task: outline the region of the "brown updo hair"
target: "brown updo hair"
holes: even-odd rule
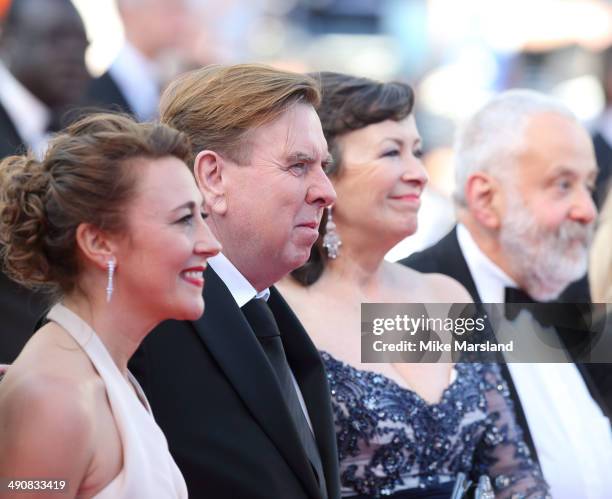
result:
[[[109,113],[99,113],[82,118],[53,139],[42,161],[37,161],[32,155],[7,157],[0,164],[0,252],[4,272],[15,281],[29,288],[50,293],[54,297],[71,292],[76,285],[79,269],[77,253],[76,230],[80,223],[88,223],[107,231],[119,233],[126,229],[125,208],[135,193],[141,164],[138,159],[153,159],[172,156],[184,161],[190,156],[190,145],[186,135],[165,125],[138,123],[128,116]]]
[[[400,121],[411,114],[414,104],[414,92],[408,84],[396,81],[384,83],[367,78],[332,72],[323,72],[310,75],[320,82],[322,95],[321,103],[317,110],[333,161],[326,171],[331,179],[339,177],[342,173],[342,152],[338,144],[338,138],[347,133],[377,123],[388,120]],[[327,257],[322,242],[328,212],[324,212],[319,229],[319,237],[313,247],[308,261],[302,266],[290,273],[298,282],[305,286],[311,285],[318,280],[324,269]]]

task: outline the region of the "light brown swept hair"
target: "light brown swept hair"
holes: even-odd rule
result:
[[[311,76],[276,69],[265,65],[255,64],[239,64],[230,66],[212,65],[183,74],[171,83],[161,97],[160,108],[161,121],[187,134],[192,144],[192,156],[188,166],[193,167],[193,159],[201,150],[212,150],[240,164],[248,162],[248,152],[245,142],[248,131],[275,120],[295,102],[304,102],[317,108],[321,99],[319,84]]]

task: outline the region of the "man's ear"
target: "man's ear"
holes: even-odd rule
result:
[[[222,157],[216,152],[209,150],[205,150],[198,153],[194,162],[194,175],[198,186],[204,198],[207,209],[216,214],[223,215],[227,209],[227,194],[225,189],[224,176],[226,169],[226,163]]]
[[[106,269],[109,261],[114,260],[117,247],[115,240],[99,228],[91,224],[86,223],[82,223],[77,227],[76,234],[76,239],[77,245],[85,259],[100,269]]]
[[[501,185],[498,180],[483,172],[476,172],[469,177],[466,187],[465,193],[469,211],[472,215],[480,224],[489,229],[495,230],[499,229],[501,225],[503,204],[504,200]]]

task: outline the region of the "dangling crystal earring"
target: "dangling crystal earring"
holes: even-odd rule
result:
[[[328,258],[332,259],[336,259],[339,253],[339,247],[341,246],[342,242],[336,230],[336,225],[333,220],[332,211],[332,207],[328,205],[327,210],[327,219],[325,227],[325,233],[323,239],[323,247],[327,250],[327,254]]]
[[[106,291],[106,300],[108,304],[111,300],[114,288],[113,287],[113,279],[115,268],[115,261],[116,260],[112,259],[107,262],[107,267],[108,277]]]

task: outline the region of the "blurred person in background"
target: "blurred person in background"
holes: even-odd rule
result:
[[[77,11],[70,0],[20,0],[12,2],[0,29],[0,156],[4,157],[29,147],[40,157],[44,151],[49,131],[58,131],[63,113],[78,103],[82,96],[89,79],[85,64],[85,51],[88,43],[83,23]]]
[[[589,280],[594,303],[603,303],[607,304],[608,313],[599,318],[598,326],[610,337],[612,333],[612,253],[610,249],[612,245],[612,196],[608,195],[601,211],[596,232],[590,252],[589,269]],[[612,365],[601,363],[597,364],[593,363],[585,365],[595,384],[601,392],[602,399],[608,409],[609,413],[612,412]]]
[[[495,485],[496,497],[546,497],[547,489],[537,465],[529,458],[508,397],[498,386],[504,384],[496,364],[392,363],[362,364],[360,353],[360,303],[470,303],[469,293],[458,282],[443,275],[426,275],[383,259],[388,250],[403,238],[416,232],[420,198],[428,178],[421,162],[422,146],[413,113],[413,89],[401,82],[381,83],[365,78],[336,73],[321,73],[323,100],[318,111],[333,159],[328,172],[338,196],[321,225],[320,235],[307,263],[278,284],[279,288],[322,353],[330,385],[336,425],[343,496],[361,499],[378,497],[417,498],[448,498],[460,471],[477,480],[486,473]],[[490,433],[500,435],[497,440],[487,438]]]
[[[46,146],[50,132],[58,129],[64,112],[78,103],[89,80],[84,58],[87,40],[82,20],[70,0],[18,0],[12,2],[4,20],[0,34],[0,158],[30,149],[40,158]],[[31,334],[44,309],[44,303],[41,295],[25,288],[8,279],[4,273],[0,271],[0,363],[13,361]]]
[[[177,48],[181,39],[185,34],[187,10],[186,0],[116,0],[125,35],[125,42],[116,58],[106,72],[92,81],[87,93],[85,104],[90,106],[122,110],[131,114],[141,121],[151,120],[157,117],[160,93],[166,82],[160,64],[163,56]]]
[[[594,303],[612,303],[612,253],[609,248],[612,248],[612,198],[608,198],[601,211],[598,222],[598,227],[592,245],[590,253],[589,272],[589,281],[591,289],[592,297]]]
[[[594,200],[598,208],[602,206],[612,186],[611,182],[612,178],[612,45],[601,53],[602,73],[601,82],[603,89],[605,100],[605,107],[604,111],[597,121],[595,127],[593,138],[595,153],[599,169],[594,196]]]
[[[127,368],[128,359],[155,325],[168,318],[194,320],[203,314],[202,286],[206,260],[221,249],[202,218],[202,197],[185,162],[191,152],[187,136],[161,124],[142,125],[125,116],[101,114],[82,119],[56,138],[40,163],[31,156],[11,156],[0,163],[0,234],[3,262],[13,278],[25,285],[48,290],[54,303],[44,325],[33,335],[0,383],[0,476],[4,477],[0,497],[40,497],[41,490],[6,489],[6,480],[50,479],[67,482],[61,492],[69,497],[187,499],[187,486],[169,452],[166,439],[155,422],[144,393]]]
[[[500,94],[469,119],[459,134],[455,149],[456,201],[459,224],[437,244],[402,261],[406,265],[424,272],[440,272],[455,278],[465,286],[477,303],[528,303],[549,301],[588,302],[588,290],[571,296],[561,294],[568,284],[584,274],[587,267],[588,252],[597,212],[591,196],[598,173],[590,135],[568,109],[556,100],[534,91],[514,90]],[[571,363],[559,364],[501,364],[514,399],[520,423],[526,431],[526,439],[538,457],[554,498],[606,498],[612,486],[612,438],[609,421],[596,401],[601,395],[583,366]]]

